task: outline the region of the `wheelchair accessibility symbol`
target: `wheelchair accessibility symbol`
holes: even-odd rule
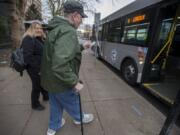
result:
[[[116,61],[117,57],[117,53],[116,49],[113,49],[111,52],[111,57],[112,61]]]

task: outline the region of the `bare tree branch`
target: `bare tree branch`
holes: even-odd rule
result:
[[[48,5],[50,9],[52,16],[58,15],[62,15],[63,13],[63,4],[68,0],[48,0]],[[88,0],[76,0],[74,1],[78,1],[83,4],[83,5],[85,9],[85,11],[92,13],[94,13],[95,10],[94,5],[95,2],[100,2],[100,0],[90,0],[92,1]]]

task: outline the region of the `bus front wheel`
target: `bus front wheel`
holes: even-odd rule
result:
[[[124,61],[122,65],[121,72],[124,80],[129,84],[134,86],[137,85],[137,81],[138,71],[137,66],[133,60],[129,59],[128,59]]]

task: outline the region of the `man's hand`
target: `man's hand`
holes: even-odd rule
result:
[[[76,87],[74,87],[77,93],[78,91],[79,93],[80,89],[81,91],[84,86],[83,84],[78,82],[75,86]]]

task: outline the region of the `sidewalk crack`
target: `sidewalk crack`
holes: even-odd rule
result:
[[[93,105],[97,115],[97,117],[99,121],[100,125],[103,135],[105,135],[105,131],[103,127],[103,124],[102,123],[98,112],[94,101],[93,100],[92,95],[89,88],[89,84],[87,83],[86,78],[84,81],[87,86],[88,91]],[[83,76],[84,74],[84,70],[82,70]]]
[[[25,125],[22,130],[20,135],[23,135],[28,124],[29,123],[33,113],[33,112],[32,110],[26,122],[25,121]]]

